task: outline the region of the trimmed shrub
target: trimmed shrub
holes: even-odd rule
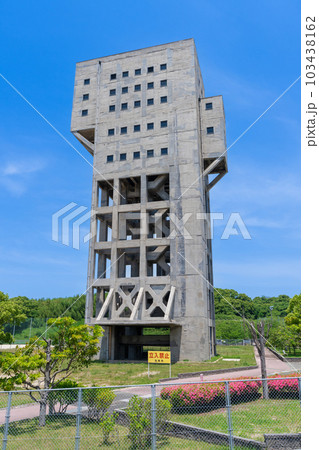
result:
[[[49,413],[52,414],[54,413],[57,414],[65,413],[69,405],[76,403],[78,398],[78,388],[82,386],[75,381],[66,379],[60,382],[59,382],[55,389],[55,390],[49,391],[48,395]],[[68,389],[66,390],[58,390],[60,389]],[[69,389],[73,387],[75,389]]]
[[[269,398],[291,399],[291,398],[295,399],[299,398],[299,388],[298,379],[296,378],[289,379],[285,379],[287,377],[300,377],[300,374],[295,373],[293,374],[284,375],[284,378],[284,379],[278,379],[279,378],[283,378],[283,376],[279,374],[269,377],[272,379],[268,382]]]
[[[213,409],[224,407],[226,402],[225,399],[225,383],[214,383],[210,384],[198,384],[171,386],[162,389],[161,394],[161,398],[169,401],[171,404],[175,412],[189,412],[190,409],[198,410]],[[261,386],[261,381],[239,381],[237,382],[230,382],[229,387],[232,403],[246,402],[260,397],[259,390]]]
[[[107,412],[103,417],[99,425],[101,426],[103,435],[103,439],[102,443],[104,444],[108,444],[109,442],[110,433],[112,432],[115,426],[116,422],[117,415],[118,414],[114,413],[110,415]]]
[[[134,395],[130,400],[126,412],[129,418],[129,436],[132,442],[132,447],[138,449],[148,447],[151,442],[151,409],[152,399],[144,399]],[[156,430],[158,433],[162,431],[167,420],[169,420],[169,416],[171,408],[170,401],[159,398],[156,398]]]
[[[88,418],[94,420],[100,421],[102,417],[106,414],[108,409],[111,405],[115,397],[115,394],[112,389],[108,388],[96,388],[92,389],[83,389],[82,400],[88,407]]]

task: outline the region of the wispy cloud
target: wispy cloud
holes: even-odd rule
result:
[[[29,184],[32,179],[31,174],[39,172],[45,168],[46,164],[45,160],[41,159],[25,159],[21,161],[14,160],[12,161],[8,161],[0,171],[0,184],[8,191],[12,194],[18,196],[22,195],[27,191]]]

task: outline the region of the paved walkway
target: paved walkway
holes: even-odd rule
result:
[[[124,388],[116,390],[117,396],[111,407],[117,408],[121,408],[125,407],[133,395],[138,395],[147,398],[151,396],[151,386],[137,386],[135,387]],[[267,374],[270,375],[277,373],[282,373],[296,371],[300,371],[300,363],[290,363],[283,362],[267,349],[266,350],[266,358]],[[230,372],[223,374],[213,374],[203,376],[204,381],[228,380],[240,377],[255,377],[257,378],[261,376],[260,362],[256,348],[254,348],[258,368],[250,370],[246,370]],[[10,418],[10,422],[37,417],[39,414],[39,407],[38,403],[33,405],[30,405],[15,407],[11,409]],[[201,377],[197,376],[174,381],[167,381],[160,384],[184,384],[188,382],[199,382]],[[3,408],[0,412],[0,424],[5,423],[5,416],[6,412]],[[160,395],[161,386],[156,386],[156,395]],[[69,407],[68,412],[75,413],[76,409],[75,407]]]

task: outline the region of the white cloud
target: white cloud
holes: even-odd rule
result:
[[[28,188],[29,183],[31,179],[30,174],[38,172],[44,169],[46,165],[46,161],[39,159],[26,159],[21,161],[11,161],[6,164],[4,168],[0,169],[0,184],[9,192],[14,195],[19,196],[26,192]]]

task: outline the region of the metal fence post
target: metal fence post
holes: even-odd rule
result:
[[[299,376],[298,381],[299,395],[300,405],[301,403],[301,379]]]
[[[231,401],[229,387],[229,382],[227,381],[225,381],[226,407],[227,411],[228,423],[229,443],[229,448],[232,450],[233,450],[234,447],[233,446],[232,424],[231,411]]]
[[[8,399],[6,412],[5,419],[5,425],[4,429],[3,442],[2,449],[5,450],[6,450],[8,437],[9,424],[10,418],[11,406],[12,392],[11,390],[8,394]]]
[[[151,430],[152,446],[152,450],[156,450],[156,389],[155,385],[151,385]]]
[[[76,427],[75,446],[75,450],[77,450],[79,449],[80,441],[80,435],[81,417],[81,412],[82,394],[82,388],[80,388],[78,392],[78,404],[76,418]]]

